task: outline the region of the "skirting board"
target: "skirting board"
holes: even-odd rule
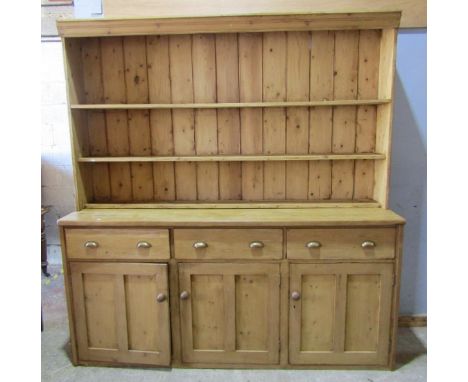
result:
[[[398,322],[399,327],[423,327],[427,326],[427,316],[400,316]]]

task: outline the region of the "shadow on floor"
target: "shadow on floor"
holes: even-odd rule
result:
[[[423,343],[410,328],[399,328],[399,332],[397,349],[396,364],[396,369],[400,368],[411,362],[418,357],[427,353],[427,349],[426,344]]]

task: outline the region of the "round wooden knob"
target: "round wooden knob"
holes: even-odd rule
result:
[[[185,300],[189,298],[189,293],[186,291],[182,291],[180,294],[180,298],[181,300]]]
[[[300,299],[300,293],[297,291],[293,291],[291,294],[291,298],[296,301]]]
[[[156,298],[157,302],[161,303],[162,302],[166,300],[166,295],[163,293],[159,293],[161,294],[158,294]]]

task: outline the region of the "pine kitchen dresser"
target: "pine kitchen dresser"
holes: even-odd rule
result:
[[[403,226],[405,220],[388,209],[388,199],[395,46],[400,13],[383,13],[266,15],[166,18],[67,20],[57,22],[64,46],[77,211],[59,220],[61,236],[73,362],[77,365],[127,365],[240,368],[393,368],[395,357]]]

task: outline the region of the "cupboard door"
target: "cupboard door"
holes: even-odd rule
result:
[[[70,263],[72,288],[78,347],[79,360],[94,361],[102,361],[166,366],[170,364],[170,341],[167,264],[127,264],[91,263]]]
[[[241,264],[185,263],[179,265],[181,327],[182,341],[182,356],[184,362],[197,362],[235,364],[274,364],[279,362],[279,289],[280,279],[279,264]]]
[[[291,364],[332,364],[355,365],[386,365],[388,360],[393,266],[389,263],[375,264],[353,264],[291,264],[290,269],[290,337],[289,351]]]

